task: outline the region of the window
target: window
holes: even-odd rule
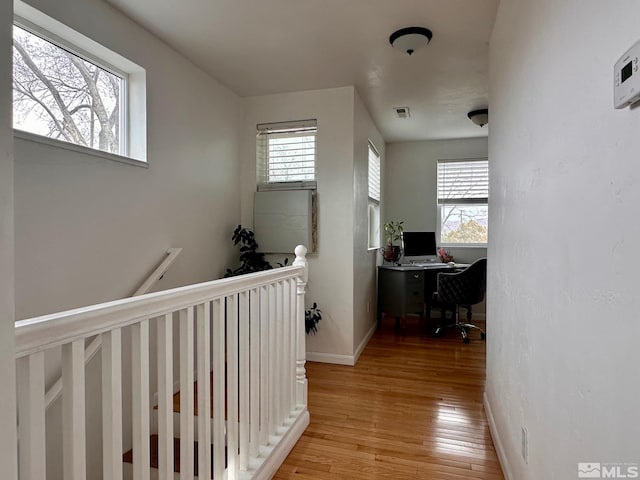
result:
[[[440,244],[486,244],[488,240],[488,198],[489,182],[488,159],[471,159],[469,160],[438,160],[438,211],[440,222]]]
[[[380,209],[381,187],[381,175],[380,156],[373,144],[369,141],[368,150],[368,224],[369,228],[368,243],[369,248],[376,248],[380,247]]]
[[[129,157],[124,159],[146,160],[146,76],[144,70],[126,59],[21,2],[17,0],[13,32],[13,126],[17,137],[105,156]]]
[[[259,186],[276,186],[286,184],[290,187],[292,183],[309,188],[316,188],[316,142],[317,124],[316,120],[301,121],[264,124],[257,125],[257,181]]]
[[[13,33],[13,102],[14,128],[116,154],[124,154],[125,137],[123,133],[124,121],[122,108],[126,79],[123,75],[113,73],[58,46],[46,39],[14,24]]]

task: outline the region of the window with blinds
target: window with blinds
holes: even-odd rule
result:
[[[374,146],[369,142],[368,155],[368,194],[370,198],[379,202],[380,200],[380,160],[380,156]]]
[[[307,188],[315,188],[316,172],[316,142],[317,124],[316,120],[299,121],[264,124],[257,125],[257,182],[259,186],[275,186],[285,183],[294,183]]]
[[[486,244],[488,240],[488,207],[489,185],[489,168],[487,159],[466,159],[464,160],[439,160],[437,176],[438,212],[440,219],[440,244]]]
[[[380,155],[373,144],[369,141],[368,150],[368,223],[369,227],[368,244],[368,248],[380,248],[380,209],[381,187],[381,176]]]

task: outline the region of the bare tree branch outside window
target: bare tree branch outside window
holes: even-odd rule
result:
[[[486,202],[488,196],[487,183],[488,179],[487,162],[483,161],[464,161],[457,163],[451,168],[447,168],[446,164],[438,164],[438,195],[441,223],[441,243],[488,243],[488,206]]]
[[[120,147],[120,95],[124,79],[14,24],[13,41],[13,100],[14,128],[116,154],[124,154]]]

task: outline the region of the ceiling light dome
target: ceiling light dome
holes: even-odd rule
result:
[[[488,109],[477,109],[479,110],[474,110],[468,113],[468,118],[475,124],[481,127],[488,123]]]
[[[390,36],[389,41],[392,46],[410,55],[414,54],[414,51],[427,45],[428,45],[433,36],[431,30],[421,27],[407,27],[396,31]]]

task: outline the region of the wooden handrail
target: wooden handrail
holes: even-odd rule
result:
[[[18,358],[105,332],[115,328],[125,327],[144,318],[153,318],[215,298],[233,294],[239,290],[259,287],[278,280],[298,277],[305,269],[301,266],[291,266],[230,278],[221,279],[114,301],[33,318],[16,322],[15,326],[15,351]]]
[[[160,280],[175,261],[178,256],[181,252],[183,248],[170,248],[166,252],[167,256],[145,281],[136,291],[133,295],[134,297],[147,293],[156,282]],[[49,389],[46,393],[45,398],[45,404],[47,409],[51,406],[56,399],[62,394],[62,378],[60,377]],[[100,349],[102,344],[102,338],[98,335],[92,340],[86,348],[84,358],[86,366]]]
[[[152,286],[163,277],[166,272],[174,262],[183,249],[181,248],[170,248],[166,251],[167,255],[165,259],[154,271],[136,291],[133,295],[134,297],[148,293]]]

